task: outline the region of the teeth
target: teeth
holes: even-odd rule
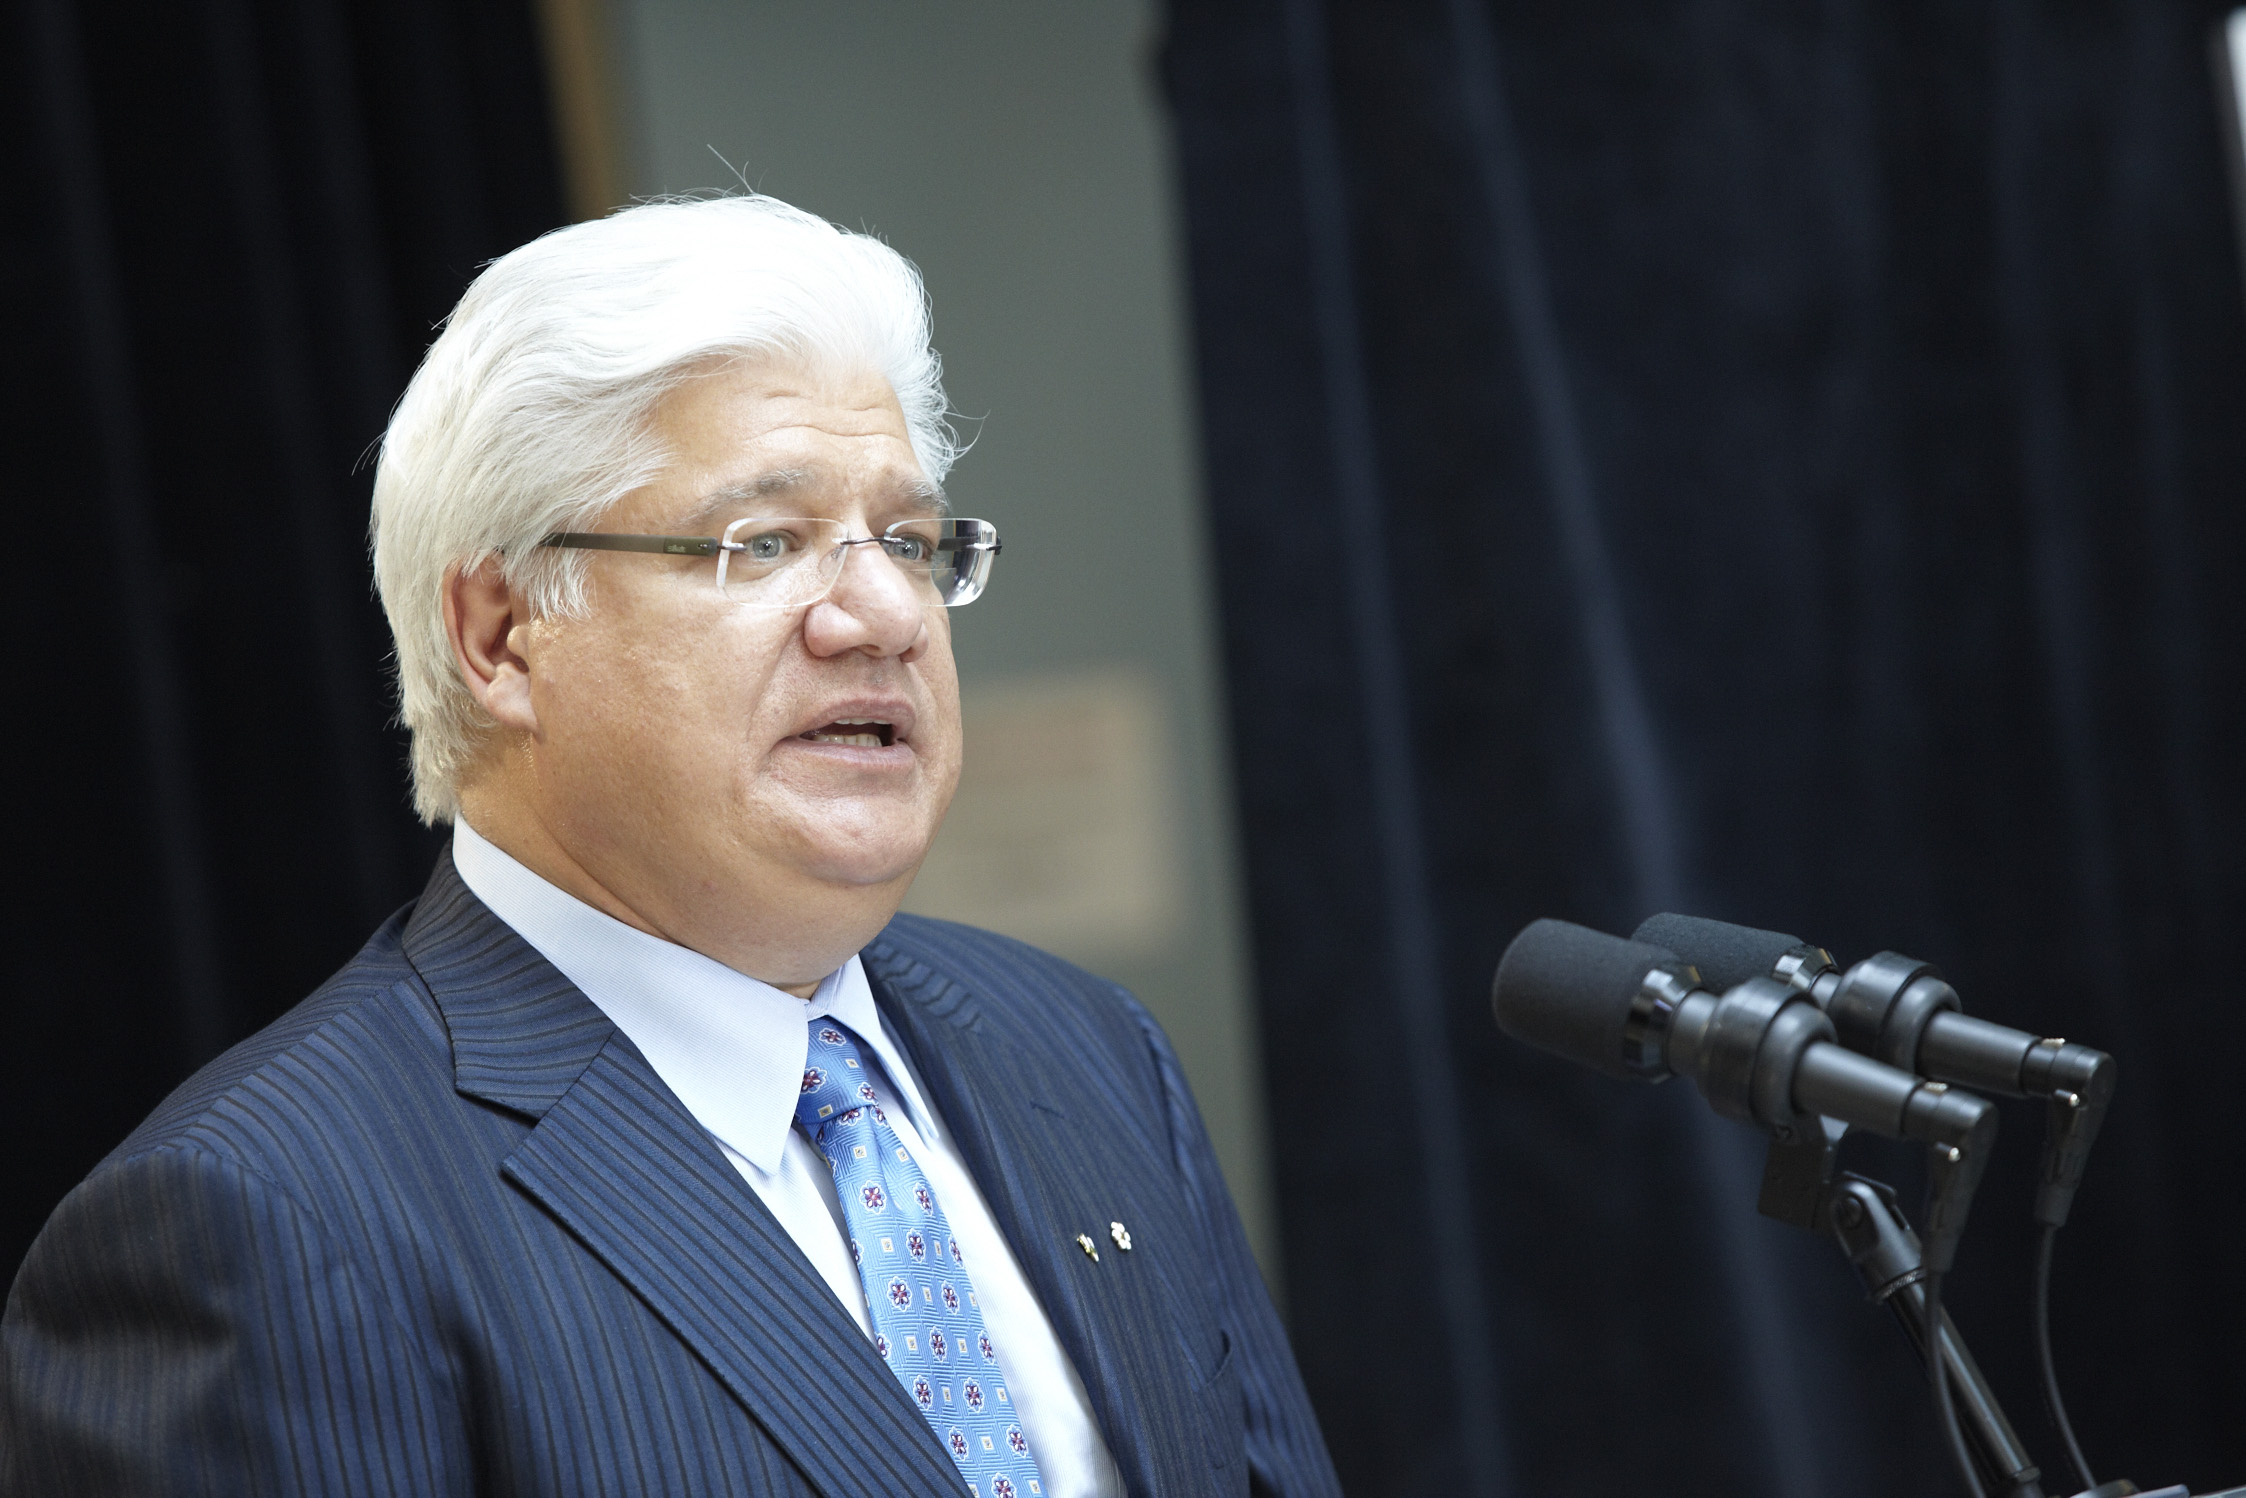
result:
[[[888,746],[893,730],[889,720],[869,718],[837,718],[830,721],[826,728],[808,731],[799,736],[805,741],[844,745],[854,747],[880,748]],[[846,728],[857,728],[869,731],[855,733],[832,731]]]

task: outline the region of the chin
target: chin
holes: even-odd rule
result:
[[[867,829],[861,836],[831,823],[824,827],[804,830],[789,861],[801,872],[826,883],[854,887],[872,887],[899,881],[909,881],[925,858],[932,832],[919,827]]]
[[[924,860],[941,820],[919,799],[832,797],[766,803],[758,819],[767,830],[785,826],[785,851],[772,849],[799,872],[835,885],[869,887],[911,878]]]
[[[916,873],[925,852],[917,852],[909,857],[874,859],[855,854],[805,860],[799,865],[804,872],[825,883],[856,888],[872,888],[888,884],[907,882]]]

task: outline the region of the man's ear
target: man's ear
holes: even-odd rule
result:
[[[538,728],[531,697],[529,664],[518,648],[529,623],[527,612],[504,578],[497,559],[487,559],[475,571],[448,570],[441,592],[445,625],[463,681],[482,706],[503,729],[534,734]]]

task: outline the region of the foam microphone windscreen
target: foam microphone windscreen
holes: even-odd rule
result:
[[[1664,946],[1698,969],[1706,988],[1722,994],[1752,978],[1772,976],[1775,964],[1786,951],[1803,943],[1793,935],[1665,912],[1648,918],[1634,933],[1635,940]]]
[[[1676,961],[1674,954],[1660,947],[1622,939],[1559,920],[1541,918],[1524,929],[1504,952],[1493,983],[1493,1006],[1499,1026],[1509,1035],[1616,1076],[1634,1075],[1625,1062],[1625,1028],[1644,975],[1658,963]]]

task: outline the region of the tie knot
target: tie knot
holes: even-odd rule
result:
[[[795,1115],[816,1142],[831,1122],[855,1122],[862,1110],[869,1109],[881,1116],[868,1075],[869,1069],[854,1035],[845,1027],[829,1018],[811,1020],[807,1058]]]

